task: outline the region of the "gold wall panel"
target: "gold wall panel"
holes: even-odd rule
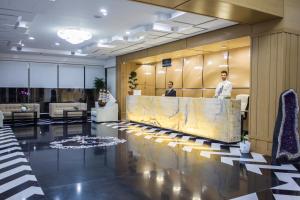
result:
[[[142,95],[147,96],[155,96],[155,87],[153,86],[144,86],[142,89]]]
[[[250,87],[250,48],[248,47],[243,47],[245,48],[241,48],[229,50],[229,57],[228,61],[229,65],[229,79],[232,83],[233,87]]]
[[[185,58],[184,57],[183,76],[183,88],[202,88],[202,79],[203,61],[203,56],[201,55],[197,55],[199,56],[193,56]]]
[[[156,65],[156,88],[165,88],[166,86],[166,67],[162,67],[162,63],[160,62],[159,61]]]
[[[146,76],[144,74],[144,68],[141,66],[139,66],[135,71],[137,74],[137,80],[138,78],[137,82],[139,86],[141,85],[145,85],[146,81]]]
[[[171,67],[167,67],[166,80],[166,89],[167,87],[168,81],[173,81],[174,85],[174,88],[182,88],[182,76],[183,62],[183,58],[178,58],[180,59],[172,59],[172,65]]]
[[[183,95],[183,90],[181,89],[176,89],[176,96],[178,97],[182,97]]]
[[[215,94],[215,89],[203,89],[203,97],[208,98],[213,98]]]
[[[137,89],[141,90],[142,95],[150,96],[154,96],[155,94],[155,66],[153,65],[139,65],[137,69],[135,70],[137,73],[138,84]]]
[[[141,65],[135,70],[137,73],[137,77],[138,81],[137,81],[139,85],[142,85],[155,86],[155,66],[153,65]]]
[[[204,55],[204,59],[203,78],[204,88],[215,88],[217,85],[221,80],[221,71],[225,70],[228,71],[227,55],[227,51],[226,51],[215,52],[217,53],[206,54]]]
[[[155,96],[163,96],[164,93],[165,95],[165,91],[167,90],[163,89],[156,89],[155,92]]]
[[[182,92],[182,96],[185,97],[193,97],[197,98],[198,97],[202,97],[202,90],[200,89],[183,89]]]

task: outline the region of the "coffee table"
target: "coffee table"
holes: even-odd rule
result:
[[[80,118],[82,118],[82,122],[86,122],[87,120],[87,111],[85,110],[63,110],[63,118],[66,124],[67,122],[68,124],[68,118],[69,118],[68,114],[74,112],[80,112],[82,113],[82,117]]]
[[[28,113],[33,113],[33,119],[34,125],[37,125],[37,111],[12,111],[12,126],[15,126],[15,115],[18,114],[23,113],[21,114]]]

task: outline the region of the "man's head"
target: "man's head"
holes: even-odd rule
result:
[[[173,82],[171,81],[168,82],[168,87],[169,89],[173,88]]]
[[[222,71],[221,73],[221,77],[223,81],[227,80],[228,72],[226,71]]]

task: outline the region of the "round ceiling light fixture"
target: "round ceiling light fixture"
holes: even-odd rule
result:
[[[92,34],[90,32],[83,30],[82,30],[79,28],[64,28],[57,31],[57,35],[61,38],[72,44],[79,44],[92,38]]]
[[[107,10],[102,8],[101,10],[100,8],[100,12],[103,16],[107,16],[108,13]]]

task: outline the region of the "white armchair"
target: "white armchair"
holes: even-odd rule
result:
[[[241,114],[244,118],[246,114],[247,114],[249,102],[249,95],[247,94],[238,94],[240,95],[236,95],[236,99],[239,100],[241,100]]]
[[[3,123],[4,117],[3,113],[0,111],[0,128],[4,127],[3,126]]]
[[[249,102],[249,95],[247,94],[240,94],[236,96],[236,97],[237,100],[241,100],[241,131],[243,134],[244,130],[244,121],[248,120],[247,119],[248,114]]]
[[[103,106],[105,107],[93,108],[91,110],[91,120],[94,122],[98,122],[113,121],[117,121],[118,119],[118,104],[114,103],[114,104]]]

